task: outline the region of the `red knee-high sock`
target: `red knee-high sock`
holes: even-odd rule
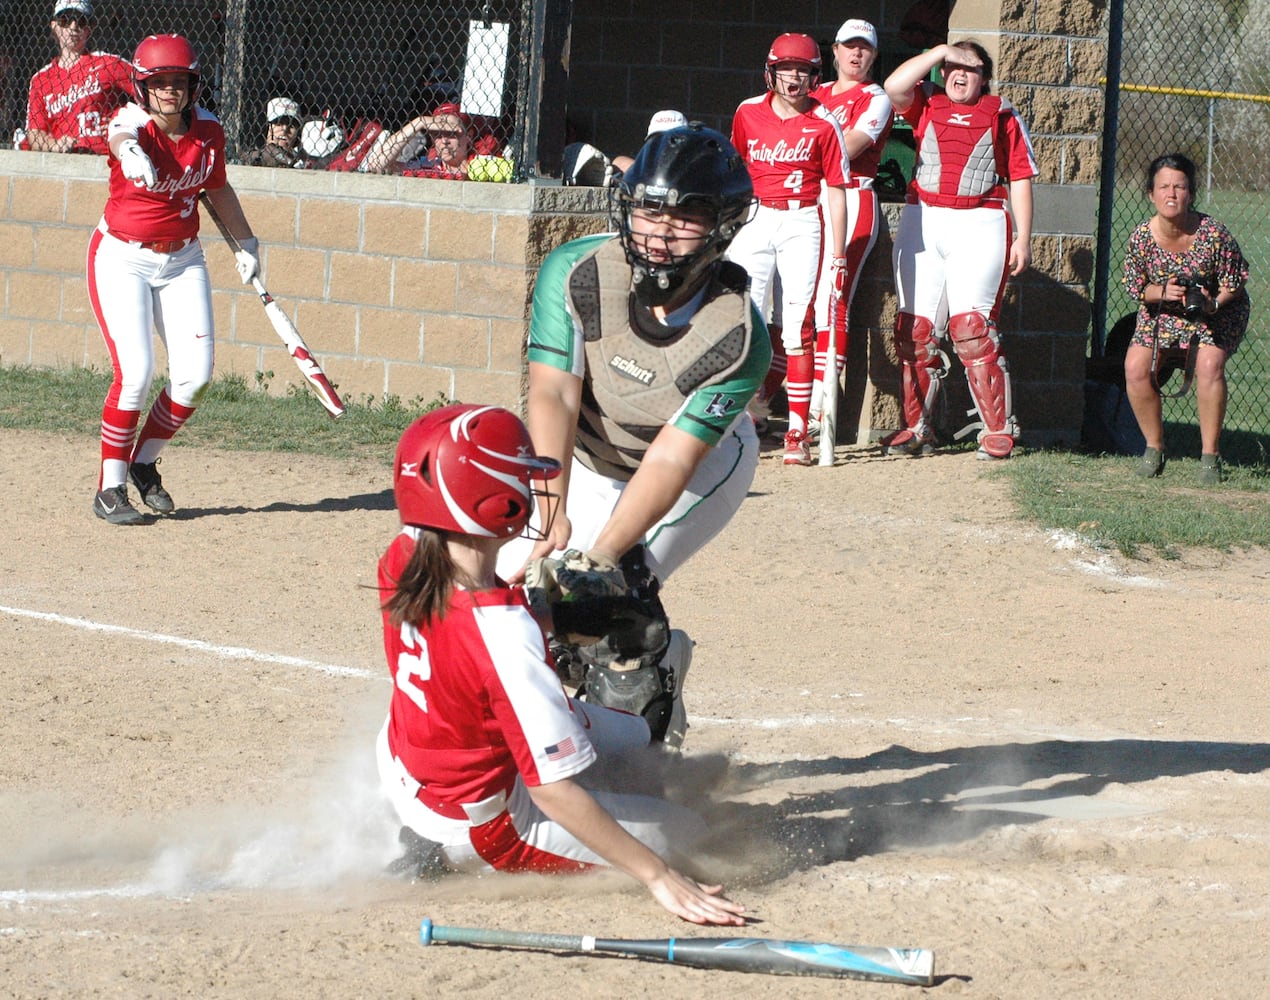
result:
[[[789,403],[789,430],[805,431],[810,405],[814,366],[814,353],[810,350],[806,350],[802,353],[788,356],[787,392]]]
[[[782,342],[782,327],[776,323],[768,326],[769,339],[772,347],[772,361],[760,391],[761,399],[770,400],[780,388],[785,379],[787,366],[787,360]]]
[[[140,411],[119,409],[107,403],[103,406],[101,426],[101,467],[99,473],[99,490],[121,485],[126,481],[127,470],[140,417]]]
[[[166,387],[154,402],[132,454],[132,461],[142,464],[150,464],[154,462],[166,444],[195,411],[194,407],[187,407],[173,402]]]

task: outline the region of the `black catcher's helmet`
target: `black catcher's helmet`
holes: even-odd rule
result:
[[[693,287],[716,264],[739,229],[749,220],[754,202],[752,182],[741,156],[724,135],[697,122],[650,135],[612,192],[613,220],[632,270],[636,297],[647,306],[665,303],[683,286]],[[658,211],[669,211],[686,206],[709,209],[715,221],[703,245],[696,252],[655,261],[642,253],[632,236],[631,209],[642,208]]]

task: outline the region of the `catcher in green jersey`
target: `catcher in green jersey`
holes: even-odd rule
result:
[[[540,270],[533,299],[528,346],[529,386],[527,422],[537,454],[559,460],[565,471],[553,486],[562,498],[553,518],[540,517],[545,539],[506,545],[500,555],[499,574],[546,594],[559,595],[552,581],[563,565],[570,580],[593,569],[601,586],[579,588],[586,593],[629,594],[643,603],[634,625],[625,615],[614,640],[603,619],[613,605],[600,603],[590,624],[586,603],[567,610],[572,650],[582,649],[585,697],[648,717],[655,739],[682,740],[682,681],[693,643],[679,631],[650,626],[642,613],[660,614],[659,585],[728,523],[753,481],[759,444],[746,408],[769,368],[771,351],[763,321],[749,301],[746,271],[722,258],[727,245],[752,214],[753,189],[745,164],[727,138],[697,122],[650,136],[611,194],[615,232],[574,240],[551,252]]]

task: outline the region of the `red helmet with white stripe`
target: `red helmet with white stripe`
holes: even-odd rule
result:
[[[548,495],[532,486],[531,479],[547,480],[560,474],[560,464],[553,459],[537,457],[525,424],[513,413],[500,407],[452,404],[419,417],[404,432],[398,444],[394,470],[394,494],[402,523],[480,537],[509,538],[523,531],[534,508],[534,496]]]
[[[775,89],[774,68],[779,64],[795,63],[805,65],[811,70],[812,76],[810,87],[814,88],[819,82],[822,63],[820,48],[810,35],[795,33],[786,33],[777,37],[771,45],[766,61],[765,78],[769,89]]]
[[[193,104],[197,95],[200,76],[200,70],[198,58],[190,42],[182,36],[173,34],[147,36],[136,48],[131,65],[134,94],[141,105],[148,109],[148,80],[158,74],[172,72],[186,72],[189,77],[189,104]]]

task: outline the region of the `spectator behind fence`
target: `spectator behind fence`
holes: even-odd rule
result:
[[[117,55],[86,51],[94,22],[92,4],[87,0],[55,0],[50,28],[59,53],[57,57],[31,78],[25,136],[19,145],[30,150],[106,154],[106,126],[113,113],[128,101],[130,93],[130,76],[128,63]]]
[[[244,164],[250,166],[260,166],[304,168],[310,166],[309,158],[305,156],[299,141],[302,121],[298,102],[288,97],[276,97],[269,100],[266,107],[266,121],[265,144],[248,152],[243,159]]]
[[[1158,361],[1188,350],[1197,352],[1193,360],[1201,443],[1200,484],[1213,486],[1222,480],[1219,443],[1227,402],[1225,363],[1238,348],[1249,323],[1250,302],[1246,289],[1249,267],[1234,237],[1221,222],[1195,209],[1196,170],[1193,161],[1177,153],[1157,157],[1147,168],[1146,189],[1155,213],[1151,219],[1138,225],[1130,235],[1124,263],[1123,281],[1127,294],[1140,302],[1133,336],[1125,358],[1126,390],[1147,446],[1135,470],[1144,479],[1161,475],[1165,464],[1161,397],[1158,388]]]
[[[410,176],[463,180],[468,176],[469,161],[476,155],[469,121],[457,104],[449,103],[439,106],[429,114],[419,115],[397,131],[389,134],[366,158],[366,171],[372,173],[400,173]]]

